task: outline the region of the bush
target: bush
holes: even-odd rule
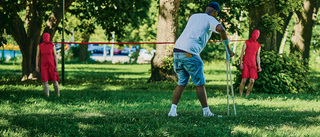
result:
[[[261,64],[262,72],[258,72],[259,78],[255,81],[254,85],[253,92],[264,93],[282,94],[293,93],[297,93],[314,92],[315,90],[312,85],[309,81],[309,68],[303,65],[304,61],[299,59],[293,54],[285,55],[287,54],[278,54],[272,51],[268,51],[264,52],[261,52],[260,59],[261,57]],[[239,86],[241,81],[241,71],[239,67],[240,61],[239,58],[235,64],[237,68],[235,84],[235,91],[239,90]],[[247,84],[249,83],[247,79]]]
[[[218,60],[224,60],[225,58],[225,50],[226,52],[224,45],[223,46],[220,42],[218,43],[207,43],[207,45],[203,51],[202,51],[200,55],[203,61],[206,62],[210,62]]]

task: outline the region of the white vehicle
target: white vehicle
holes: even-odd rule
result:
[[[139,58],[145,61],[151,61],[152,58],[154,54],[150,53],[148,50],[144,49],[140,49],[139,56]]]

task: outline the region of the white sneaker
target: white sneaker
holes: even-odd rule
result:
[[[175,113],[169,112],[168,115],[170,117],[177,117],[178,116],[177,113]]]
[[[209,112],[204,112],[203,116],[206,117],[214,117],[214,114],[212,112],[208,111]]]

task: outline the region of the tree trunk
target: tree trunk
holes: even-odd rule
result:
[[[258,39],[259,43],[262,45],[262,49],[265,51],[273,51],[278,52],[279,49],[277,47],[277,33],[275,30],[270,32],[271,31],[267,31],[262,21],[263,21],[262,16],[266,14],[267,13],[270,15],[278,14],[277,11],[275,4],[276,4],[275,0],[270,0],[268,3],[258,7],[254,7],[249,9],[249,38],[251,38],[251,36],[252,32],[256,29],[260,30],[260,36]]]
[[[302,12],[298,11],[294,12],[295,18],[295,24],[292,35],[290,48],[290,52],[293,53],[297,52],[300,54],[297,56],[301,59],[309,59],[309,55],[311,39],[312,35],[312,30],[320,4],[320,0],[306,0],[303,4],[303,8]],[[308,62],[305,62],[306,64],[307,66]]]
[[[158,42],[171,42],[177,40],[179,22],[178,24],[178,11],[180,4],[180,0],[160,0],[159,16],[158,20],[157,39]],[[158,44],[157,46],[156,44],[156,52],[154,56],[151,61],[151,69],[152,73],[149,82],[168,80],[171,81],[177,81],[177,77],[173,69],[173,67],[169,67],[166,66],[166,62],[164,62],[163,58],[166,57],[172,58],[173,56],[173,51],[172,49],[168,52],[167,53],[167,49],[170,45],[169,44],[163,45]],[[171,45],[172,47],[173,48],[174,45]],[[172,64],[168,64],[170,65],[172,66]]]
[[[13,13],[14,15],[10,27],[6,29],[9,35],[11,34],[19,46],[22,54],[23,59],[22,64],[22,77],[33,76],[28,78],[34,78],[38,76],[35,70],[35,63],[37,46],[40,42],[41,36],[42,24],[44,11],[41,11],[41,9],[37,8],[39,5],[38,1],[34,1],[30,2],[28,0],[27,5],[26,14],[27,12],[26,21],[26,25],[27,29],[24,28],[24,24],[22,20],[17,13]],[[51,36],[51,41],[57,28],[60,22],[62,17],[62,13],[61,8],[62,0],[59,0],[52,12],[47,22],[44,32],[48,32]],[[66,0],[66,10],[74,0]],[[33,73],[35,75],[29,75]]]
[[[290,12],[288,16],[284,15],[285,14],[280,14],[280,17],[283,18],[285,23],[284,24],[281,30],[283,31],[281,32],[278,31],[277,34],[276,38],[277,48],[278,49],[280,50],[282,40],[285,39],[285,37],[284,39],[285,33],[286,31],[288,26],[293,14],[293,12]]]
[[[26,81],[26,79],[30,73],[31,74],[35,73],[35,62],[36,48],[40,41],[40,38],[41,28],[37,26],[41,26],[42,22],[42,13],[43,12],[34,10],[31,8],[26,8],[31,10],[27,10],[27,14],[29,18],[25,19],[27,20],[26,25],[27,27],[27,31],[25,30],[23,21],[20,19],[18,14],[15,14],[13,19],[11,23],[14,24],[9,26],[11,27],[7,29],[7,32],[12,35],[19,46],[22,54],[23,59],[22,64],[22,76],[24,76]],[[33,5],[28,5],[28,7],[32,7],[38,3],[33,3]],[[33,75],[30,75],[30,78],[33,78]]]
[[[27,6],[27,16],[30,17],[26,22],[27,28],[27,37],[28,35],[27,44],[31,46],[28,46],[29,49],[27,54],[25,54],[29,57],[27,57],[29,66],[27,73],[24,75],[32,74],[34,75],[29,75],[29,78],[40,78],[40,74],[36,71],[35,70],[36,58],[37,46],[40,42],[41,36],[41,27],[43,19],[43,11],[33,9],[35,8],[33,7],[37,7],[39,3],[36,2],[38,1],[34,1],[32,4],[28,5]]]
[[[45,27],[43,32],[45,32],[49,33],[51,37],[50,40],[52,40],[52,38],[53,38],[56,31],[58,27],[58,26],[62,20],[62,6],[63,0],[59,0],[56,4],[56,5],[49,16],[48,20],[46,22],[46,27]],[[67,12],[69,8],[69,6],[76,0],[65,0],[65,12]]]
[[[22,64],[22,74],[23,76],[29,74],[31,69],[31,68],[29,65],[28,61],[32,60],[30,59],[28,54],[30,49],[26,46],[28,45],[27,42],[28,37],[27,36],[26,30],[25,30],[23,21],[19,18],[18,14],[15,14],[13,19],[12,20],[10,27],[6,29],[8,34],[11,34],[19,46],[20,49],[22,54],[23,59]]]
[[[88,48],[88,44],[80,44],[79,47],[80,45],[80,50],[79,57],[80,61],[85,61],[87,60]],[[90,38],[90,34],[86,29],[83,33],[82,31],[81,38],[81,42],[88,42]]]

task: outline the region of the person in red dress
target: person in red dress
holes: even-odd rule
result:
[[[260,66],[260,52],[261,46],[257,41],[258,37],[259,39],[260,31],[258,30],[254,30],[250,39],[246,41],[245,42],[243,46],[241,55],[240,60],[240,68],[242,71],[242,80],[240,84],[240,87],[239,92],[241,97],[245,86],[245,85],[247,78],[250,78],[250,80],[247,88],[246,97],[249,96],[250,92],[252,89],[255,81],[258,77],[257,72],[257,66],[255,65],[258,65],[258,69],[260,73],[262,70]],[[245,51],[245,56],[244,54]]]
[[[43,43],[39,44],[37,48],[36,63],[36,71],[40,71],[41,77],[43,84],[44,89],[46,96],[49,96],[49,90],[48,81],[52,81],[53,85],[54,88],[57,95],[60,96],[60,93],[58,83],[59,79],[58,68],[58,62],[56,49],[54,45],[50,40],[50,34],[48,33],[44,33],[42,37],[43,39]],[[39,61],[41,60],[40,65],[40,69],[39,66]]]

